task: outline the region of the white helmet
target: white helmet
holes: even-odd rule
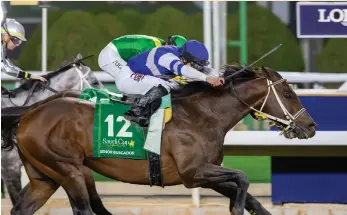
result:
[[[1,34],[8,34],[13,37],[15,37],[21,40],[22,41],[27,41],[25,37],[25,30],[23,26],[18,22],[14,19],[5,18],[7,19],[1,27]]]

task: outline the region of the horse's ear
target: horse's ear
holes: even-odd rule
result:
[[[271,77],[269,71],[263,66],[261,66],[261,69],[267,79],[271,80]]]
[[[83,57],[79,52],[74,60],[75,61],[81,60]]]

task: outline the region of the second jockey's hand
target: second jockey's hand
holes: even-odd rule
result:
[[[35,80],[39,80],[43,82],[47,82],[47,80],[43,77],[38,75],[32,74],[30,78]]]

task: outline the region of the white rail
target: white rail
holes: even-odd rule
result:
[[[347,73],[316,73],[312,72],[308,73],[300,72],[294,72],[280,71],[279,73],[291,83],[342,83],[347,82]],[[104,82],[114,82],[113,78],[105,72],[101,71],[96,71],[95,73],[97,78],[101,81]],[[16,81],[16,79],[4,73],[1,73],[1,80],[4,81]],[[33,74],[46,74],[39,71],[26,71]],[[52,71],[47,71],[50,72]]]
[[[280,136],[278,132],[274,131],[229,131],[225,137],[224,146],[277,146],[347,146],[347,138],[347,131],[317,131],[314,137],[306,140],[294,139],[288,139],[282,136]]]

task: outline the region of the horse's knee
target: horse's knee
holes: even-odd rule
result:
[[[197,187],[196,181],[195,181],[193,176],[192,175],[183,173],[184,174],[180,174],[180,176],[182,183],[186,188],[191,189]]]
[[[236,170],[237,174],[236,172],[236,177],[238,182],[237,183],[240,188],[244,189],[248,189],[249,185],[249,180],[247,176],[246,177],[245,173],[239,170]]]
[[[197,187],[201,184],[201,180],[200,178],[196,178],[195,176],[198,170],[198,168],[192,167],[186,167],[184,168],[178,168],[178,173],[183,185],[187,188],[189,189]]]

